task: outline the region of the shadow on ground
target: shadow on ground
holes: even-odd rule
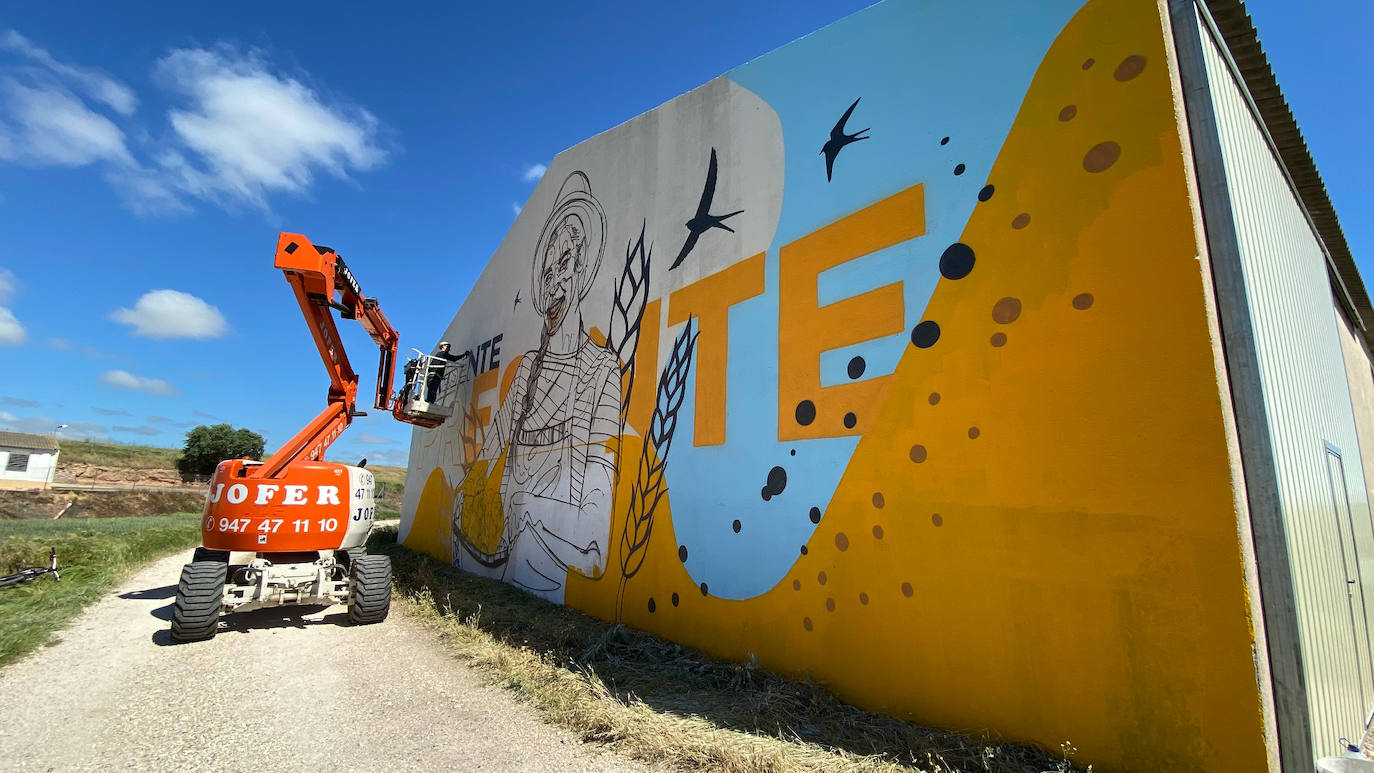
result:
[[[877,755],[891,762],[923,768],[938,760],[943,769],[990,771],[1012,773],[1073,770],[1062,757],[1038,749],[914,725],[858,709],[836,699],[813,683],[790,680],[764,670],[755,663],[730,663],[621,625],[606,623],[566,607],[543,602],[504,583],[467,574],[396,544],[395,528],[374,530],[367,549],[392,556],[398,594],[421,594],[441,612],[453,614],[505,643],[544,653],[551,662],[575,672],[597,674],[622,704],[637,700],[660,712],[701,717],[719,727],[787,740],[798,739],[859,755]]]
[[[271,608],[228,614],[221,617],[217,636],[237,634],[248,634],[275,629],[304,629],[319,626],[349,626],[346,608],[321,616],[317,615],[331,607],[323,605],[303,605]],[[152,641],[159,646],[177,645],[182,643],[171,641],[169,628],[161,628],[152,635]],[[174,603],[162,606],[151,613],[155,618],[170,622]]]

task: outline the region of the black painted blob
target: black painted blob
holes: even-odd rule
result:
[[[737,519],[733,521],[732,528],[735,533],[740,533],[742,528],[742,524],[740,520]]]
[[[911,334],[912,344],[919,348],[929,348],[937,342],[940,336],[940,328],[938,324],[932,320],[925,320],[917,325],[913,330]]]
[[[685,563],[689,554],[685,545],[680,545],[678,551],[678,556],[681,561]]]
[[[804,400],[799,402],[795,410],[795,416],[798,424],[805,426],[810,424],[815,420],[816,414],[815,404],[809,400]]]
[[[941,139],[939,144],[942,146],[947,145],[950,140],[950,137],[946,136]]]
[[[817,524],[820,522],[822,513],[818,507],[812,507],[809,511],[809,518],[813,524]]]
[[[791,449],[790,451],[790,455],[792,456],[796,456],[796,449]]]
[[[866,361],[860,356],[856,356],[849,361],[847,370],[849,378],[853,379],[857,379],[861,377],[865,371],[866,367]]]
[[[945,249],[939,261],[939,268],[943,277],[953,280],[962,279],[970,273],[975,263],[975,254],[971,247],[961,242],[955,242]]]
[[[986,202],[993,196],[995,189],[994,185],[988,184],[981,189],[978,195],[979,202]]]
[[[958,176],[963,174],[965,170],[965,165],[961,163],[954,168],[954,175]]]
[[[708,593],[708,587],[707,583],[703,582],[700,585],[700,591],[703,596],[706,596]]]
[[[804,556],[808,554],[808,549],[806,545],[802,545],[801,547],[800,545],[800,554]]]
[[[768,501],[774,496],[782,493],[786,486],[787,482],[787,474],[785,469],[780,466],[773,466],[768,474],[766,483],[761,491],[761,495],[764,501]]]
[[[847,412],[843,418],[844,427],[851,429],[857,424],[857,416],[852,412]]]
[[[680,601],[679,594],[674,591],[671,596],[671,602],[674,607],[678,606]]]
[[[649,613],[654,613],[656,610],[656,606],[654,598],[650,598],[647,605]]]

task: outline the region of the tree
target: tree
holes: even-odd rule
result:
[[[264,452],[265,442],[261,435],[246,429],[236,429],[227,424],[218,424],[213,426],[199,425],[187,433],[182,456],[177,463],[178,470],[184,475],[207,475],[213,472],[218,463],[227,459],[248,458],[260,461]]]

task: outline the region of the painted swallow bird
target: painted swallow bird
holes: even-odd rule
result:
[[[820,152],[825,156],[827,181],[831,180],[834,161],[842,148],[851,143],[870,138],[866,136],[858,136],[869,131],[869,127],[849,135],[845,133],[845,125],[861,98],[852,103],[832,129],[830,133],[830,138],[823,146]]]
[[[516,309],[521,302],[521,299],[519,291],[517,291],[513,303],[513,310]]]
[[[741,210],[722,215],[713,215],[709,212],[715,192],[718,168],[716,151],[712,147],[705,186],[695,216],[685,223],[690,232],[678,256],[669,268],[671,270],[677,267],[693,249],[702,233],[712,228],[719,228],[734,233],[733,229],[722,223],[725,219],[741,214]]]

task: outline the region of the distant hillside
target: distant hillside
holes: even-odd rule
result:
[[[176,470],[176,461],[182,456],[179,449],[101,442],[64,440],[60,442],[59,469],[65,465],[85,464],[134,469]]]

